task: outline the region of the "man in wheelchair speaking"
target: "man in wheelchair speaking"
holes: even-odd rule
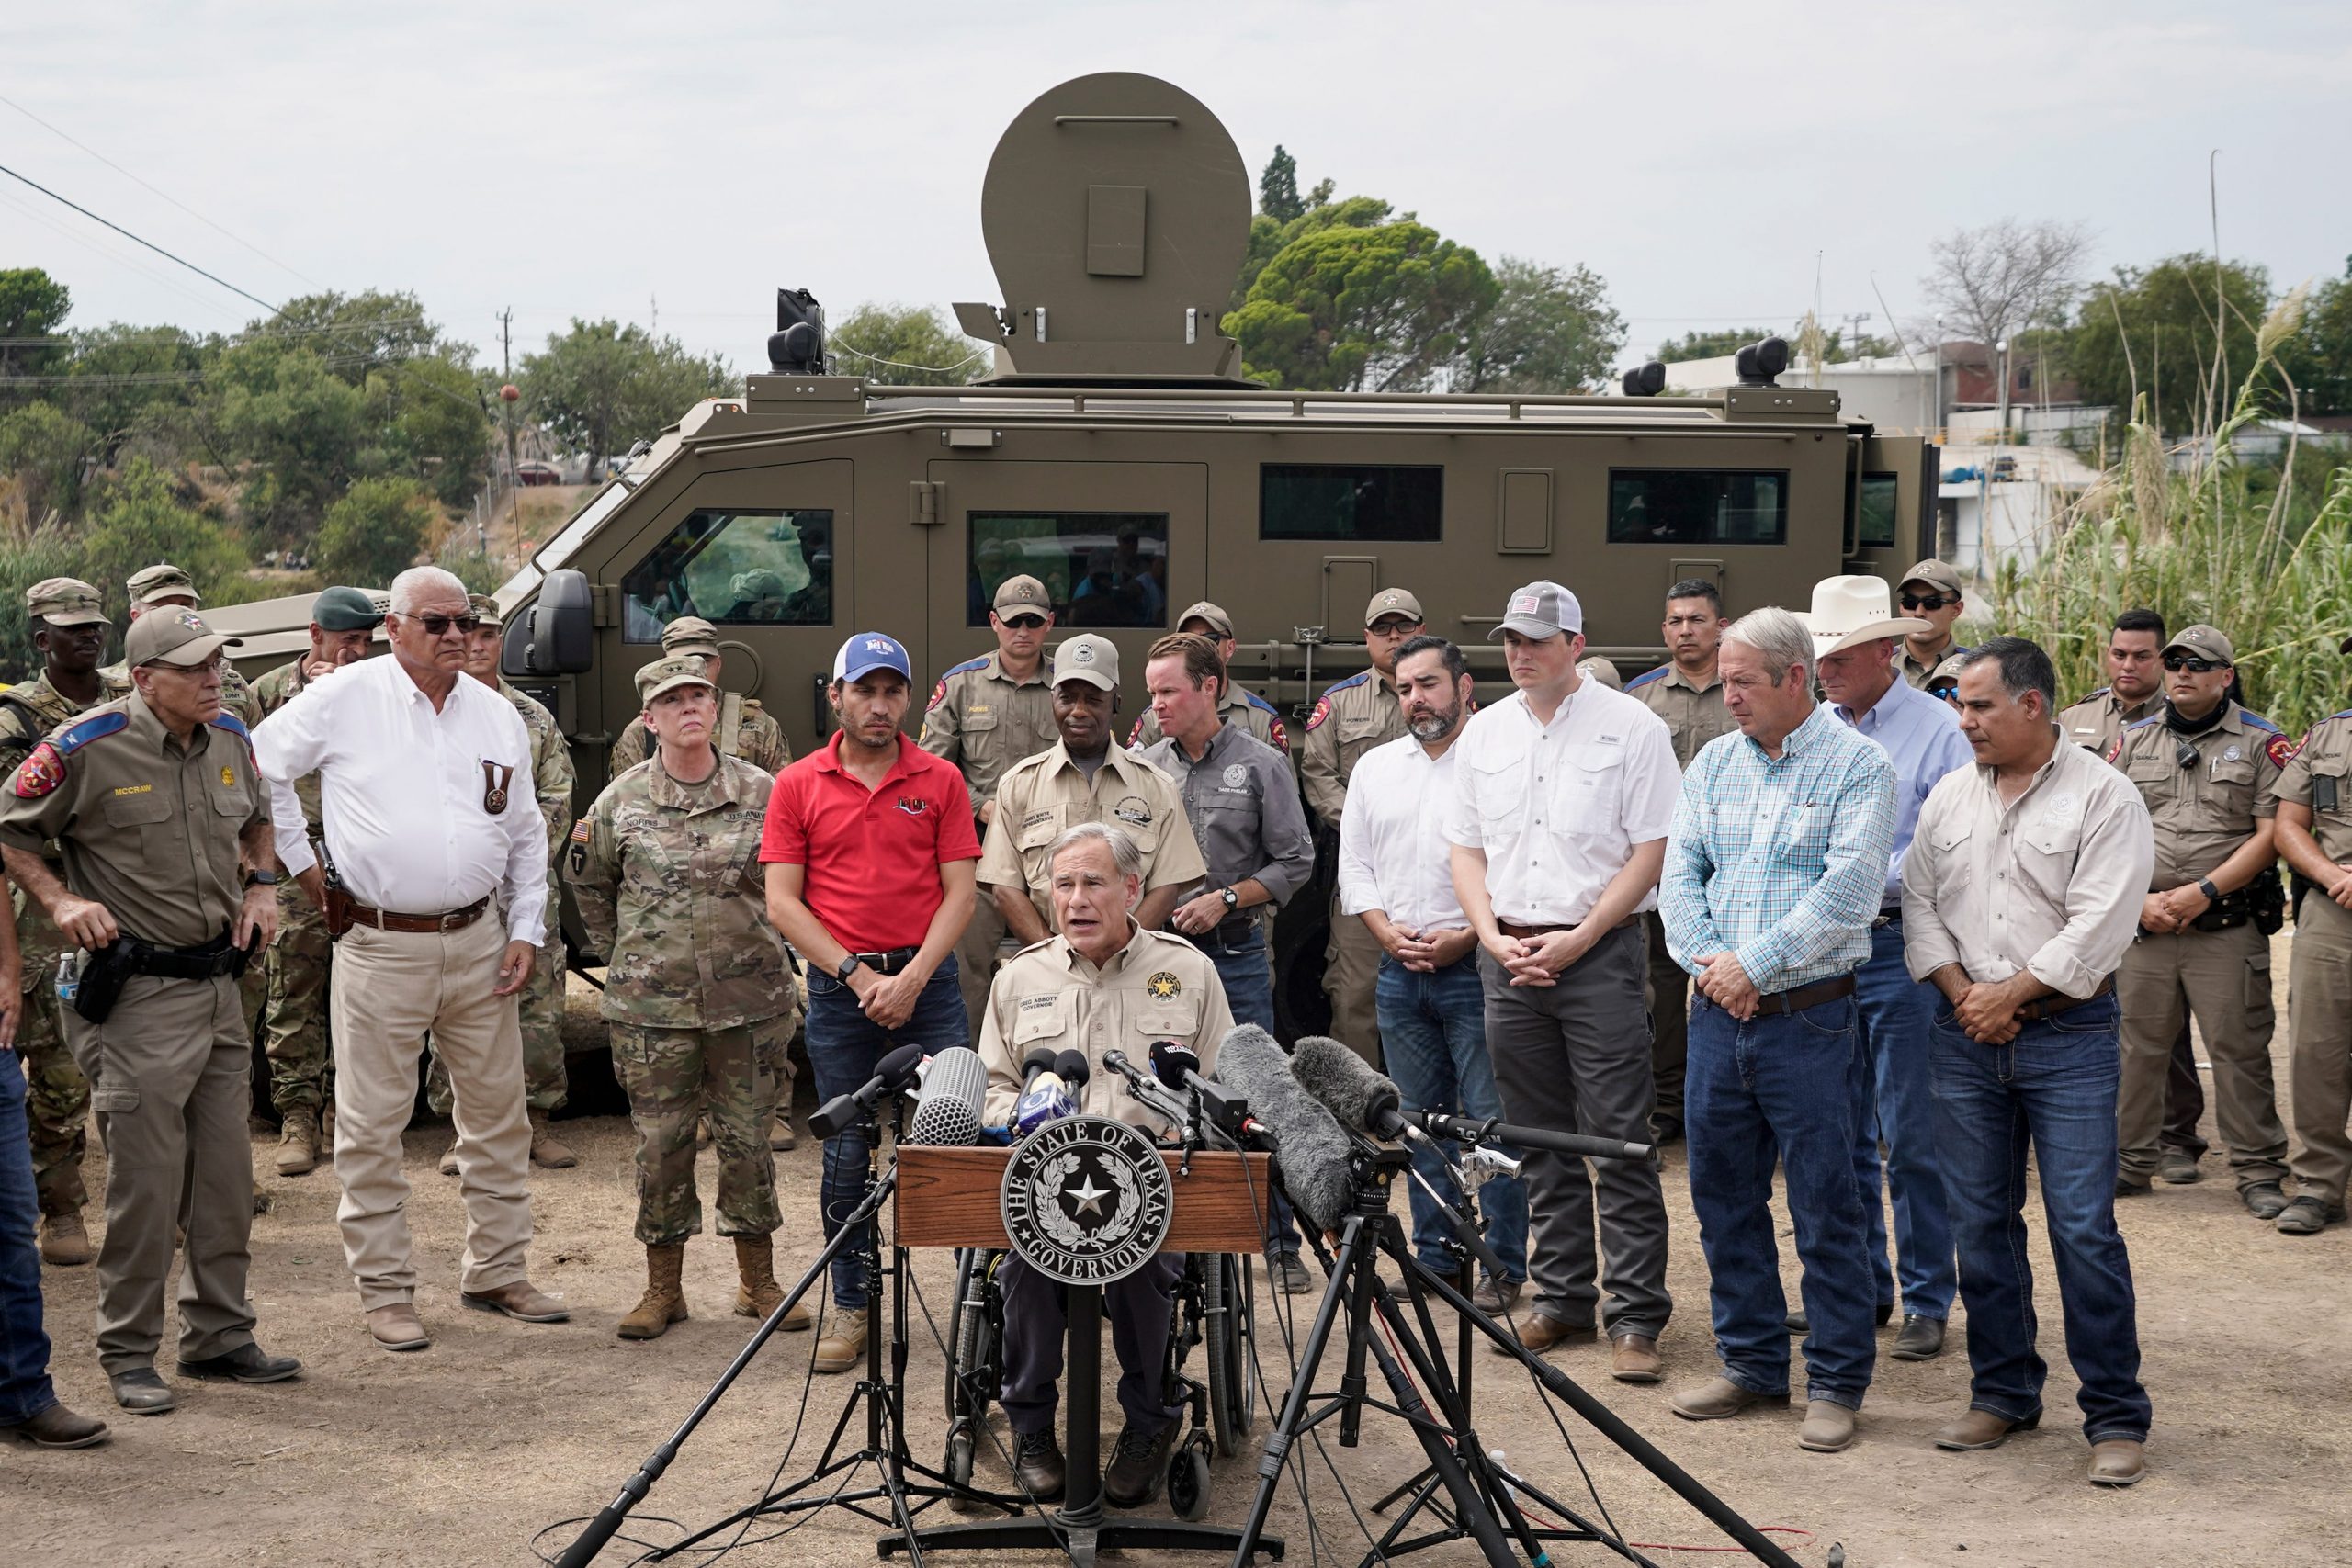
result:
[[[985,1121],[1009,1126],[1023,1086],[1023,1062],[1040,1048],[1080,1051],[1092,1069],[1078,1110],[1126,1122],[1159,1136],[1173,1131],[1155,1112],[1135,1100],[1102,1059],[1113,1049],[1144,1063],[1155,1041],[1173,1041],[1197,1051],[1203,1074],[1213,1072],[1217,1047],[1234,1021],[1210,959],[1181,936],[1144,930],[1132,917],[1142,893],[1141,857],[1134,840],[1114,823],[1080,823],[1061,833],[1049,851],[1050,899],[1060,935],[1026,948],[1003,964],[993,981],[977,1046],[989,1072]],[[1165,1376],[1173,1296],[1184,1257],[1169,1251],[1102,1292],[1120,1371],[1116,1394],[1125,1420],[1102,1476],[1102,1495],[1114,1506],[1136,1507],[1157,1491],[1177,1441],[1180,1408],[1168,1404]],[[1016,1477],[1024,1493],[1042,1502],[1062,1495],[1066,1466],[1054,1429],[1067,1323],[1061,1288],[1009,1254],[996,1271],[1003,1309],[1001,1404],[1013,1435]]]

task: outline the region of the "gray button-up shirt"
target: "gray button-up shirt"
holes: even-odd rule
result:
[[[1311,879],[1314,866],[1313,840],[1289,765],[1278,752],[1228,723],[1223,723],[1198,762],[1190,760],[1175,738],[1166,737],[1142,751],[1143,757],[1170,775],[1179,785],[1187,819],[1208,868],[1208,878],[1182,892],[1181,901],[1254,877],[1269,891],[1273,908],[1281,906]]]

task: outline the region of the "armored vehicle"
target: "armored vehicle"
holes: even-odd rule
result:
[[[704,400],[628,464],[503,588],[508,677],[548,705],[573,740],[582,807],[606,782],[606,749],[638,710],[631,680],[673,616],[698,614],[722,628],[725,683],[763,702],[803,754],[831,728],[824,691],[837,647],[852,630],[883,629],[907,644],[922,684],[992,645],[986,611],[1004,578],[1028,572],[1048,585],[1059,625],[1102,631],[1124,654],[1128,716],[1139,713],[1143,650],[1194,600],[1223,604],[1239,635],[1235,677],[1299,721],[1326,685],[1364,666],[1362,608],[1384,586],[1414,590],[1434,631],[1463,642],[1483,682],[1502,682],[1499,650],[1486,639],[1516,584],[1553,577],[1580,595],[1590,648],[1634,673],[1659,661],[1663,590],[1685,577],[1716,581],[1729,608],[1805,604],[1815,580],[1848,570],[1893,576],[1928,551],[1931,486],[1923,444],[1841,419],[1836,392],[1774,384],[1773,344],[1751,355],[1745,384],[1701,396],[1657,397],[1660,378],[1631,375],[1623,396],[1385,394],[1289,390],[1244,380],[1237,344],[1220,331],[1251,221],[1250,179],[1236,142],[1204,104],[1166,81],[1111,72],[1063,83],[1022,109],[998,142],[985,177],[981,219],[1002,302],[955,306],[960,326],[994,351],[995,374],[971,387],[897,387],[831,371],[815,299],[783,290],[767,372],[750,375],[743,397]],[[293,654],[307,599],[224,609],[215,622],[248,636],[243,661],[257,671]],[[1281,944],[1320,963],[1320,934],[1284,931]],[[1302,894],[1295,916],[1320,921],[1321,898]],[[1285,976],[1286,1001],[1313,992]]]

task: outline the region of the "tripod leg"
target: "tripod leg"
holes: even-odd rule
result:
[[[1445,1411],[1443,1418],[1432,1413],[1396,1358],[1378,1337],[1366,1333],[1364,1342],[1428,1457],[1438,1480],[1453,1498],[1458,1521],[1473,1536],[1492,1568],[1515,1568],[1517,1562],[1492,1509],[1464,1465],[1462,1455],[1440,1428],[1463,1436],[1464,1450],[1476,1445],[1465,1416],[1454,1420],[1455,1411]],[[1398,1307],[1384,1293],[1373,1304],[1385,1323],[1413,1357],[1424,1378],[1430,1378],[1429,1361]],[[1367,1250],[1362,1268],[1369,1274],[1374,1255]],[[1444,1401],[1448,1394],[1431,1379],[1431,1388]],[[1534,1547],[1530,1557],[1540,1561],[1542,1550]]]
[[[1259,1468],[1259,1484],[1232,1562],[1232,1568],[1250,1568],[1255,1546],[1264,1531],[1283,1470],[1303,1423],[1317,1369],[1346,1295],[1346,1281],[1351,1266],[1362,1244],[1363,1216],[1351,1213],[1343,1222],[1338,1260],[1326,1288],[1278,1418],[1264,1444]]]

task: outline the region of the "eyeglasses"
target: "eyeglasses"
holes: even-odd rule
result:
[[[1956,682],[1946,682],[1930,684],[1925,688],[1928,695],[1948,701],[1955,696],[1957,689]]]
[[[2203,673],[2223,667],[2222,661],[2181,654],[2166,654],[2163,660],[2163,666],[2167,671]]]
[[[1934,610],[1960,603],[1959,595],[1947,596],[1939,594],[1921,597],[1909,594],[1900,596],[1900,606],[1905,610]]]
[[[438,637],[447,634],[453,626],[463,633],[470,634],[480,628],[482,623],[479,616],[471,614],[454,616],[445,615],[410,613],[407,617],[418,623],[430,637]]]
[[[1020,615],[1009,618],[1000,617],[1003,626],[1010,629],[1022,630],[1035,630],[1043,628],[1046,623],[1042,616],[1032,615]]]
[[[1374,634],[1385,636],[1401,636],[1413,631],[1424,624],[1419,621],[1390,617],[1374,624],[1367,629]]]

